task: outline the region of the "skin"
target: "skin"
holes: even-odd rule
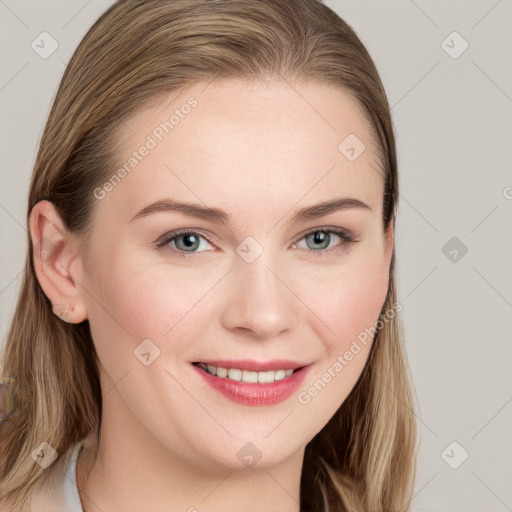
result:
[[[67,321],[76,323],[88,319],[101,366],[103,416],[98,458],[94,460],[89,449],[78,459],[78,479],[81,501],[86,512],[185,511],[268,511],[295,512],[299,509],[300,479],[305,446],[323,428],[349,394],[363,370],[371,346],[370,342],[307,405],[298,402],[298,393],[311,387],[365,329],[375,324],[386,297],[393,244],[392,226],[385,232],[382,226],[383,179],[368,121],[358,103],[343,90],[313,83],[256,82],[251,84],[232,80],[196,85],[180,95],[172,95],[136,113],[122,130],[118,161],[121,166],[155,128],[193,95],[199,104],[103,199],[95,201],[90,245],[81,251],[80,240],[66,229],[51,203],[41,201],[32,211],[30,226],[34,244],[46,237],[57,250],[44,260],[34,259],[39,282],[52,303],[68,307]],[[312,366],[303,384],[286,401],[267,406],[238,405],[204,384],[190,362],[214,358],[293,359]],[[154,201],[169,198],[222,208],[235,219],[230,225],[171,212],[160,212],[131,221],[137,212]],[[297,209],[340,197],[354,197],[371,207],[339,210],[319,218],[290,224]],[[157,250],[155,243],[163,234],[185,227],[211,237],[211,243],[203,239],[190,258],[180,258],[174,241]],[[348,229],[357,241],[349,244],[330,231],[331,240],[323,243],[304,237],[310,229],[327,227]],[[349,161],[337,147],[350,134],[356,134],[367,148],[354,162]],[[160,356],[147,367],[132,352],[147,337],[159,348]],[[248,264],[235,250],[250,235],[263,247],[263,254]],[[249,441],[261,452],[261,459],[251,468],[242,465],[236,454]],[[175,241],[184,253],[183,237]]]

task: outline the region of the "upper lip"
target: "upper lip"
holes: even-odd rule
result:
[[[251,371],[273,371],[290,369],[295,370],[308,365],[307,363],[302,363],[295,361],[283,359],[278,359],[266,361],[251,360],[247,359],[239,360],[219,360],[204,360],[196,361],[195,364],[202,363],[218,367],[244,370]]]

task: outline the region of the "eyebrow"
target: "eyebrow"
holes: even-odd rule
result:
[[[147,206],[138,212],[130,221],[131,222],[139,218],[145,217],[155,213],[164,212],[179,213],[190,216],[219,223],[230,224],[233,218],[230,214],[218,208],[204,206],[198,203],[184,202],[172,199],[163,199],[155,202]],[[291,223],[295,223],[319,218],[340,210],[345,210],[355,208],[368,210],[372,210],[370,206],[358,199],[346,197],[326,201],[310,206],[305,207],[297,211],[290,220]]]

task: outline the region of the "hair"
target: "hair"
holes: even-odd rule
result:
[[[180,92],[197,83],[220,79],[242,79],[255,81],[272,78],[298,84],[310,82],[335,86],[356,98],[374,129],[384,183],[383,228],[395,223],[398,195],[398,174],[394,132],[388,100],[375,65],[356,33],[334,12],[318,0],[121,0],[112,5],[92,26],[76,50],[65,71],[42,136],[30,184],[27,217],[40,200],[52,201],[67,228],[87,243],[95,201],[93,190],[111,176],[116,167],[116,144],[119,125],[146,104],[172,92]],[[64,323],[52,313],[52,305],[40,286],[32,264],[35,250],[29,233],[28,250],[20,292],[5,343],[0,376],[15,390],[17,413],[0,425],[0,501],[13,509],[24,507],[36,487],[47,479],[77,443],[92,434],[100,436],[102,398],[97,358],[87,320],[78,324]],[[401,512],[409,510],[415,481],[417,428],[415,417],[415,398],[405,349],[401,317],[396,313],[377,328],[366,364],[355,386],[331,419],[306,446],[300,486],[300,511]],[[61,456],[49,469],[42,469],[29,455],[42,442],[48,442]],[[395,251],[393,246],[387,295],[380,315],[396,306]]]

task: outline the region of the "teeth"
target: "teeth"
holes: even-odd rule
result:
[[[228,375],[228,370],[225,368],[219,367],[217,368],[213,366],[208,365],[208,369],[212,375],[216,375],[219,377],[226,378]],[[211,372],[210,369],[210,368],[212,368]]]
[[[228,369],[228,377],[229,379],[237,381],[241,381],[242,379],[242,374],[241,370],[237,369]]]
[[[241,374],[241,378],[243,382],[250,383],[257,383],[258,381],[258,372],[243,370]],[[229,372],[228,375],[229,377]]]
[[[222,378],[227,378],[236,381],[240,381],[248,383],[270,383],[281,380],[292,375],[294,370],[290,369],[273,371],[265,371],[259,372],[236,369],[229,369],[221,367],[216,367],[212,365],[207,365],[203,363],[199,363],[199,366],[212,375]]]

